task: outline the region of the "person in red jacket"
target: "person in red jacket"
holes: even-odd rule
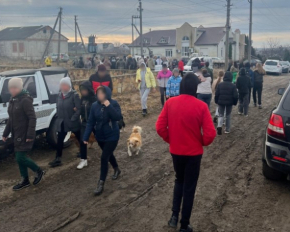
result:
[[[181,76],[182,77],[183,77],[184,65],[183,60],[182,62],[182,58],[178,63],[178,66],[179,72]]]
[[[90,76],[89,80],[93,87],[95,93],[97,89],[100,86],[105,86],[109,87],[113,92],[113,83],[110,75],[107,71],[106,65],[102,64],[98,66],[98,69],[96,73]]]
[[[174,169],[176,173],[176,176],[173,199],[172,216],[168,224],[171,227],[177,227],[179,213],[182,201],[182,215],[180,232],[191,232],[192,229],[189,223],[193,205],[194,197],[200,169],[201,160],[203,152],[203,146],[207,146],[211,144],[216,136],[216,131],[207,104],[201,101],[196,98],[197,87],[199,83],[198,77],[194,73],[190,73],[185,76],[180,85],[180,96],[168,99],[156,123],[156,129],[159,136],[170,145],[170,152],[172,156]]]

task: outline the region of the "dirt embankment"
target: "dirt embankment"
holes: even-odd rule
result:
[[[100,152],[96,145],[89,152],[89,167],[80,171],[76,170],[77,160],[75,156],[77,149],[73,146],[64,151],[64,165],[56,169],[47,169],[47,163],[54,157],[54,151],[47,149],[35,149],[31,157],[48,170],[44,181],[37,187],[30,187],[20,192],[15,193],[11,191],[11,187],[19,176],[16,164],[12,161],[7,161],[0,164],[0,231],[7,232],[30,231],[44,232],[57,231],[96,232],[115,231],[160,231],[169,232],[174,230],[169,229],[166,225],[171,213],[171,204],[174,179],[174,173],[168,147],[157,135],[155,131],[155,124],[158,114],[158,106],[159,98],[157,94],[151,96],[155,102],[152,113],[146,119],[134,112],[138,109],[139,99],[137,93],[125,99],[119,99],[122,106],[127,105],[124,113],[132,118],[132,123],[128,123],[126,132],[122,133],[120,142],[116,152],[116,156],[123,174],[118,181],[107,180],[104,195],[95,198],[92,193],[97,183],[99,175]],[[234,108],[232,118],[232,134],[217,137],[213,144],[205,149],[191,221],[196,231],[211,232],[262,232],[273,231],[286,232],[290,231],[290,226],[288,214],[290,209],[290,186],[288,182],[274,182],[265,180],[261,173],[262,140],[270,112],[279,100],[277,93],[278,87],[285,87],[289,82],[289,76],[266,76],[263,94],[263,109],[259,110],[251,106],[248,119],[237,114],[237,108]],[[126,152],[126,141],[129,135],[129,130],[135,124],[142,126],[144,131],[143,136],[144,144],[141,155],[129,158]],[[212,104],[212,113],[215,105]]]

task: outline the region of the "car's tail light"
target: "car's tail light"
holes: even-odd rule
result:
[[[278,160],[276,161],[287,162],[287,159],[277,156],[273,156],[273,159]]]
[[[279,115],[272,113],[271,117],[269,121],[267,132],[270,135],[274,137],[281,138],[281,139],[285,139],[284,126],[282,117]]]

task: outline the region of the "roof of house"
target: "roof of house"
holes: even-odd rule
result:
[[[143,35],[143,40],[147,42],[144,42],[144,46],[148,45],[148,46],[152,47],[153,46],[175,46],[176,42],[176,30],[175,29],[171,30],[161,30],[151,31],[144,34]],[[130,46],[139,46],[141,41],[139,36]],[[163,39],[163,41],[160,40]]]
[[[4,41],[7,40],[24,40],[29,37],[42,30],[50,26],[28,26],[26,27],[9,27],[4,29],[0,31],[0,40]]]
[[[202,32],[202,34],[195,43],[195,45],[212,45],[219,44],[223,37],[224,37],[225,33],[224,27],[212,27],[206,28],[202,27],[203,34]]]
[[[13,70],[5,71],[0,73],[0,78],[1,76],[6,77],[20,76],[25,75],[32,75],[38,71],[44,72],[47,73],[63,73],[63,72],[67,73],[67,69],[60,67],[43,67],[45,68],[35,69],[23,69]]]

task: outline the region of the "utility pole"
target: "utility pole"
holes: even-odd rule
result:
[[[81,32],[79,28],[78,22],[77,25],[76,23],[77,27],[82,43],[85,53],[87,52],[83,39]]]
[[[77,56],[77,46],[78,48],[77,43],[77,16],[76,15],[74,16],[75,22],[75,53]]]
[[[142,5],[142,0],[139,0],[139,8],[137,10],[139,11],[140,23],[140,32],[141,48],[141,56],[143,56],[143,38],[142,23],[142,10],[143,12]]]
[[[57,65],[59,65],[60,59],[60,53],[61,37],[61,29],[62,13],[62,7],[60,7],[59,18],[59,30],[58,34],[59,32],[58,37],[58,54],[57,61]]]
[[[51,34],[50,32],[50,36],[47,45],[46,43],[46,47],[43,53],[42,57],[40,61],[40,65],[43,61],[44,57],[46,54],[48,50],[50,43],[55,31],[56,27],[57,24],[60,18],[60,12],[59,12],[57,17],[53,28]]]
[[[230,16],[231,4],[231,0],[227,0],[227,12],[226,29],[226,39],[225,56],[225,70],[229,69],[228,68],[229,62],[229,40],[230,24]]]
[[[249,30],[248,48],[248,62],[252,63],[251,62],[251,55],[252,39],[252,14],[253,0],[248,0],[248,1],[250,4],[250,15]]]
[[[132,46],[133,44],[132,49],[132,56],[134,56],[134,44],[133,46],[134,38],[134,25],[133,27],[134,23],[133,19],[134,21],[134,16],[132,16],[132,25],[131,23],[132,27]]]

